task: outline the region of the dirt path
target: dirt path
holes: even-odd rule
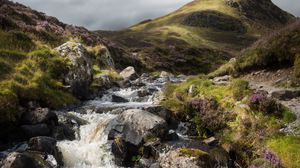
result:
[[[298,89],[299,91],[299,88],[291,88],[281,87],[284,86],[288,86],[291,81],[292,75],[292,70],[290,69],[282,69],[284,70],[272,71],[260,71],[249,74],[243,77],[243,79],[247,80],[250,82],[250,86],[252,89],[259,90],[264,90],[268,92],[270,96],[275,92],[282,91],[294,91]],[[297,115],[297,120],[292,123],[288,124],[282,131],[286,132],[293,135],[298,136],[300,137],[300,96],[297,96],[290,99],[285,100],[281,100],[277,99],[277,100],[288,108]]]

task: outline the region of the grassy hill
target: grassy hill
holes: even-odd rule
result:
[[[300,66],[299,62],[300,58],[300,19],[295,20],[283,28],[277,31],[275,31],[266,35],[251,46],[240,53],[236,59],[227,63],[222,66],[216,71],[210,74],[213,76],[216,76],[228,74],[236,74],[247,73],[256,70],[275,68],[276,69],[284,67],[294,67],[294,74],[296,78],[300,77]]]
[[[234,56],[238,52],[251,44],[263,34],[286,24],[293,16],[283,11],[276,6],[269,0],[258,1],[242,0],[196,0],[165,16],[152,20],[147,20],[132,26],[125,30],[117,32],[107,32],[99,31],[99,33],[112,39],[129,48],[132,52],[136,52],[139,57],[149,69],[165,69],[177,73],[187,73],[194,74],[203,72],[205,73],[214,69],[223,62]],[[185,50],[189,50],[187,54]]]

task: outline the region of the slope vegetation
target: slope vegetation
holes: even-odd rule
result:
[[[208,72],[215,68],[223,62],[233,56],[239,51],[253,43],[258,38],[263,34],[286,24],[293,16],[283,11],[276,6],[269,0],[258,1],[244,0],[196,0],[169,14],[153,20],[146,20],[125,30],[117,32],[103,32],[99,31],[103,36],[108,36],[123,45],[131,49],[132,52],[135,52],[150,69],[165,69],[177,73],[181,72],[195,74],[201,72]],[[191,54],[185,54],[186,50],[189,50]],[[179,65],[183,68],[175,68]],[[205,64],[203,68],[198,67]],[[187,68],[188,65],[192,65]]]

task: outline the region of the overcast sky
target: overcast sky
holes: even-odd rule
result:
[[[91,30],[99,30],[120,29],[125,28],[131,25],[141,21],[147,19],[158,17],[168,13],[174,10],[191,1],[192,0],[13,0],[19,2],[39,11],[46,13],[47,15],[54,16],[66,23],[76,25],[83,26]],[[300,16],[300,4],[299,0],[273,0],[276,4],[285,10],[289,11],[295,15]]]

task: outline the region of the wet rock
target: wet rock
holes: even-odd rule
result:
[[[24,132],[27,137],[44,136],[49,136],[51,132],[50,131],[50,130],[46,124],[39,124],[35,125],[22,125],[21,128],[23,132]]]
[[[209,137],[211,138],[208,138],[202,141],[205,143],[205,144],[213,146],[214,145],[218,144],[218,140],[214,137]]]
[[[30,125],[41,124],[43,123],[49,125],[57,125],[58,123],[58,119],[57,115],[53,112],[52,112],[47,108],[36,108],[35,110],[23,113],[20,123],[26,125]]]
[[[131,109],[125,111],[116,118],[116,119],[112,121],[112,128],[109,133],[109,138],[114,140],[112,147],[112,152],[115,157],[115,161],[118,166],[127,166],[125,167],[131,166],[134,164],[131,158],[139,153],[139,149],[144,141],[150,136],[156,136],[158,137],[163,136],[166,131],[167,127],[166,121],[160,117],[146,111],[141,110],[137,109]]]
[[[39,137],[35,137],[30,139],[28,144],[29,146],[29,150],[32,151],[36,151],[44,153],[48,155],[53,155],[55,159],[58,163],[60,165],[62,165],[63,164],[62,159],[62,155],[59,151],[56,145],[57,141],[53,138],[49,137],[41,136]]]
[[[26,154],[16,153],[18,152],[13,152],[3,161],[3,164],[2,168],[40,168],[40,166],[37,161],[33,159],[33,158]]]
[[[146,111],[137,109],[130,109],[125,111],[117,117],[115,121],[116,123],[112,130],[119,132],[120,130],[116,129],[121,125],[125,125],[121,131],[122,138],[127,142],[129,142],[135,145],[140,145],[142,141],[145,137],[153,134],[159,136],[163,136],[167,128],[167,124],[165,120],[162,118]]]
[[[55,127],[52,131],[52,137],[53,137],[58,140],[75,140],[75,131],[69,126],[62,123],[59,124],[59,125]]]
[[[277,99],[286,101],[290,100],[294,98],[300,97],[300,90],[281,90],[277,91],[273,91],[271,94],[272,97]]]
[[[111,87],[113,84],[109,76],[107,75],[99,75],[101,76],[96,76],[93,81],[93,86],[94,86],[100,89],[107,89],[111,88]]]
[[[133,80],[137,78],[138,78],[138,76],[134,68],[135,67],[129,66],[131,67],[128,67],[121,72],[120,71],[120,76],[125,80]]]
[[[79,43],[72,42],[68,42],[55,49],[62,55],[60,56],[65,57],[69,59],[71,63],[68,71],[64,78],[65,83],[69,85],[70,85],[70,91],[79,98],[86,98],[88,95],[89,87],[92,81],[92,66],[91,59],[86,49]]]
[[[131,82],[128,80],[121,80],[123,81],[119,81],[115,82],[118,87],[123,88],[127,88],[131,86]]]
[[[173,115],[173,113],[169,110],[161,106],[152,106],[145,108],[145,110],[164,119],[167,123],[169,128],[174,129],[176,129],[179,123],[175,118]]]
[[[106,47],[105,47],[101,48],[101,49],[99,53],[100,53],[100,61],[106,66],[114,68],[115,66],[114,60],[113,59],[109,51]]]
[[[178,135],[177,134],[174,130],[169,130],[168,132],[163,138],[164,141],[174,141],[179,139]]]
[[[198,168],[203,166],[204,167],[211,167],[210,162],[209,164],[210,160],[209,155],[204,152],[200,154],[197,157],[193,156],[192,157],[186,154],[183,154],[180,149],[175,149],[177,150],[172,150],[163,155],[159,159],[159,163],[161,168],[175,168],[173,167],[182,168],[186,167],[191,168]],[[201,152],[203,151],[198,150]]]
[[[212,78],[214,79],[212,80],[214,84],[219,85],[225,85],[229,84],[232,77],[230,75],[226,75],[224,76]]]
[[[173,77],[175,76],[171,73],[165,72],[167,71],[162,71],[159,77],[162,78],[168,78],[168,79]]]
[[[112,95],[112,102],[120,103],[124,103],[129,102],[128,100],[122,97],[116,95]]]
[[[149,78],[150,76],[150,74],[148,73],[143,73],[141,76],[141,78]]]
[[[55,153],[56,147],[56,141],[55,139],[50,137],[41,136],[39,137],[35,137],[30,139],[29,142],[29,149],[34,151],[45,152],[45,153],[53,155]]]
[[[131,84],[132,86],[137,88],[140,87],[145,86],[146,85],[141,78],[139,78],[131,82]]]
[[[143,146],[143,157],[148,158],[153,158],[157,160],[159,158],[161,146],[160,146],[161,144],[159,140],[159,139],[155,138],[157,139],[152,139],[146,140],[149,142],[146,142]]]
[[[132,157],[138,155],[139,146],[137,146],[125,141],[120,138],[117,138],[113,141],[112,145],[111,150],[115,157],[115,164],[119,166],[130,167],[134,165],[134,162],[132,161]]]
[[[142,89],[143,90],[139,90],[137,93],[138,96],[140,97],[144,97],[150,95],[152,94],[147,90],[146,89]]]
[[[152,159],[147,159],[143,158],[141,159],[140,159],[136,165],[135,164],[134,168],[150,168],[152,166],[152,168],[154,168],[152,165],[156,164],[154,163],[156,162]]]

